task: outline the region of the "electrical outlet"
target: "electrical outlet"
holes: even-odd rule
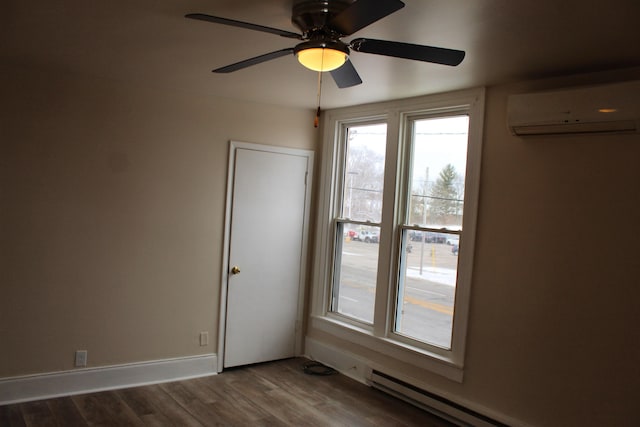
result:
[[[207,346],[209,343],[209,339],[208,332],[204,331],[206,332],[201,332],[199,337],[200,345],[201,346]]]
[[[75,354],[75,367],[86,367],[87,365],[87,350],[77,350]]]

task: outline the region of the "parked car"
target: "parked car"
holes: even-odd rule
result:
[[[355,230],[348,230],[347,235],[352,241],[358,241],[360,240],[358,232]]]
[[[449,245],[459,245],[459,236],[455,235],[449,235],[451,236],[447,237],[446,244]]]
[[[421,231],[416,231],[414,230],[409,233],[409,237],[411,241],[422,241],[423,239],[423,232]],[[425,241],[429,241],[426,239],[427,235],[425,233]]]
[[[458,255],[459,251],[459,244],[453,244],[452,247],[452,254],[454,255]]]
[[[361,231],[359,236],[361,241],[363,241],[367,243],[379,243],[379,233],[375,231],[370,231],[365,230]]]
[[[424,232],[424,241],[427,243],[441,243],[439,244],[445,243],[447,239],[447,235],[445,233],[429,232]],[[409,235],[411,241],[423,241],[423,231],[411,231]]]

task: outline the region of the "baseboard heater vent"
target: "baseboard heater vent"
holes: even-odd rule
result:
[[[498,422],[449,400],[392,377],[379,371],[373,370],[371,377],[371,386],[430,412],[455,424],[460,426],[489,427],[506,427],[506,425]]]

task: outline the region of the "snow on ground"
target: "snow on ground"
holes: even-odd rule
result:
[[[450,286],[455,286],[457,272],[453,269],[449,269],[434,267],[423,267],[422,276],[418,267],[409,267],[407,270],[407,277],[426,280]]]

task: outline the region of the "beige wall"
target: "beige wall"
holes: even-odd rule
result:
[[[598,82],[596,77],[585,82],[568,79],[496,88],[490,92],[483,163],[478,241],[469,341],[469,367],[465,393],[505,412],[514,414],[536,425],[617,425],[635,425],[639,420],[636,410],[637,385],[640,379],[637,302],[640,298],[640,266],[637,243],[640,238],[640,167],[640,135],[550,137],[528,140],[512,137],[505,131],[506,97],[510,91],[534,90],[579,83]],[[630,73],[627,78],[637,78],[638,73]]]
[[[205,97],[196,93],[180,94],[166,89],[131,87],[119,82],[49,70],[2,68],[0,72],[3,87],[0,115],[0,287],[0,377],[72,369],[75,349],[88,349],[89,367],[194,355],[216,352],[228,146],[229,139],[315,150],[316,138],[312,112]],[[198,332],[209,331],[210,346],[199,347]]]
[[[638,78],[638,69],[620,72],[522,83],[488,88],[487,97],[476,254],[472,289],[464,382],[459,384],[312,329],[308,335],[314,339],[376,362],[398,373],[412,377],[455,400],[466,402],[533,426],[638,426],[637,389],[640,380],[640,342],[638,337],[640,289],[640,166],[640,135],[546,137],[526,140],[511,136],[506,126],[506,101],[509,93],[556,88],[574,84],[600,83],[609,80]]]

